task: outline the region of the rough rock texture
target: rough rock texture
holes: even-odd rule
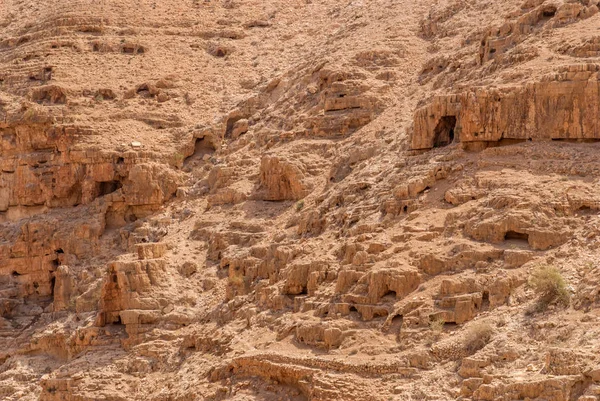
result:
[[[415,115],[414,131],[411,143],[412,149],[424,149],[448,145],[451,141],[448,135],[452,134],[452,139],[458,142],[482,142],[486,144],[496,144],[503,140],[508,144],[512,140],[600,140],[598,93],[600,89],[599,75],[600,65],[592,64],[569,66],[554,76],[546,77],[541,81],[522,86],[497,89],[480,88],[453,96],[436,97],[430,105],[418,110]]]
[[[600,398],[600,357],[598,347],[600,312],[600,186],[599,131],[600,17],[597,0],[456,0],[392,1],[278,0],[148,1],[0,0],[0,399],[56,401],[120,400],[515,400],[590,401]],[[569,304],[543,301],[530,278],[542,265],[555,267],[564,280]]]

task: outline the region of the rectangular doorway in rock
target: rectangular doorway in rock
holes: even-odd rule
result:
[[[434,132],[434,147],[442,147],[446,146],[450,144],[454,141],[455,135],[455,129],[457,120],[455,116],[444,116],[439,120]]]

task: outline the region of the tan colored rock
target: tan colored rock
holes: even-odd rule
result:
[[[261,159],[260,176],[260,186],[265,189],[264,199],[273,201],[290,200],[297,200],[306,196],[310,190],[305,181],[305,175],[300,167],[292,162],[271,156],[266,156]]]
[[[167,250],[167,244],[163,243],[144,243],[136,245],[139,260],[153,259],[157,259],[162,258],[165,254]]]
[[[435,98],[430,105],[418,110],[415,114],[411,145],[412,149],[426,149],[450,143],[449,135],[458,142],[477,142],[496,143],[502,140],[557,139],[573,140],[600,139],[600,134],[595,122],[599,118],[596,114],[597,93],[599,89],[597,77],[598,65],[577,65],[562,69],[559,73],[544,80],[524,86],[499,89],[478,89],[455,95]]]
[[[54,311],[59,311],[71,308],[72,307],[71,298],[75,289],[75,281],[72,276],[72,273],[68,267],[69,266],[59,266],[55,273],[53,280],[55,280],[53,290],[53,305]]]

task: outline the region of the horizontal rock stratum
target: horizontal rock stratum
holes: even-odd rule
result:
[[[573,65],[551,76],[545,77],[542,81],[514,87],[491,88],[481,87],[455,95],[435,97],[430,104],[416,111],[411,142],[412,149],[428,149],[450,143],[450,135],[454,141],[466,143],[471,142],[495,143],[505,140],[536,140],[540,139],[565,140],[600,140],[600,112],[599,99],[600,83],[598,74],[600,65],[592,64]]]

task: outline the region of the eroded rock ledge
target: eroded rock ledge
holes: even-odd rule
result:
[[[448,145],[454,141],[464,143],[498,144],[503,140],[505,145],[511,142],[538,139],[565,140],[600,140],[600,128],[598,122],[600,115],[598,96],[600,89],[599,73],[600,65],[594,64],[584,64],[565,67],[558,71],[555,75],[546,77],[541,81],[517,87],[495,88],[475,88],[464,93],[435,97],[430,104],[417,110],[414,116],[414,131],[411,138],[411,149],[427,149]]]

